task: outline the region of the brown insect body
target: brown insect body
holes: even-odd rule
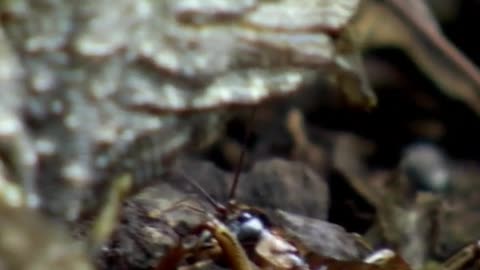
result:
[[[202,213],[207,217],[207,221],[192,229],[191,233],[197,236],[199,242],[192,248],[184,248],[181,243],[176,247],[160,261],[155,269],[174,269],[187,257],[202,258],[207,252],[213,261],[221,261],[226,263],[231,269],[238,270],[269,269],[287,270],[308,269],[307,265],[301,257],[297,248],[277,233],[273,232],[266,215],[259,209],[237,203],[232,199],[225,205],[219,203],[209,196],[206,191],[188,176],[182,173],[183,177],[202,193],[215,210],[213,215],[201,209],[191,209]],[[211,246],[206,250],[200,250],[198,246]],[[236,176],[232,189],[236,188],[236,182],[239,176]],[[218,246],[222,252],[210,252],[213,248],[218,250]],[[229,192],[233,197],[234,192]],[[208,237],[202,237],[207,233]]]

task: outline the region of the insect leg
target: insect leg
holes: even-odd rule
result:
[[[213,237],[217,240],[222,250],[226,260],[230,265],[233,270],[253,270],[251,263],[245,251],[241,245],[238,241],[236,237],[228,228],[228,227],[215,218],[210,219],[203,227],[211,233]]]
[[[447,270],[457,270],[462,269],[462,267],[471,262],[479,259],[480,251],[480,240],[465,247],[451,257],[444,263],[442,265],[442,269]]]

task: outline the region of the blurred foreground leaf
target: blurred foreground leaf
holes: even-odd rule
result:
[[[463,55],[442,33],[428,6],[422,0],[389,0],[385,1],[373,0],[364,1],[364,5],[359,14],[358,20],[353,29],[361,37],[364,48],[371,48],[391,46],[403,49],[445,94],[464,103],[477,113],[480,113],[480,73],[470,60]]]

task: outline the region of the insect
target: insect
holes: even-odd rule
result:
[[[235,270],[247,270],[254,269],[252,264],[273,269],[308,269],[307,265],[302,258],[298,249],[273,230],[267,217],[261,210],[237,203],[233,198],[224,205],[217,202],[200,186],[184,174],[184,177],[202,193],[215,210],[215,214],[208,213],[204,210],[187,205],[186,207],[203,214],[207,217],[207,221],[193,229],[192,233],[200,235],[198,242],[190,248],[179,246],[171,251],[158,265],[156,269],[173,269],[185,257],[191,256],[202,257],[207,253],[210,257],[225,261],[228,266]],[[234,194],[233,189],[237,184],[233,184],[230,194]],[[238,181],[237,175],[233,183]],[[207,250],[200,247],[209,247]]]

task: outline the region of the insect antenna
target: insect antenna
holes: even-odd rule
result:
[[[179,174],[205,197],[205,198],[217,211],[221,213],[225,213],[227,211],[226,207],[218,202],[212,197],[208,193],[204,188],[188,175],[182,171],[178,171],[178,175]]]
[[[239,182],[240,174],[241,173],[246,153],[246,145],[247,141],[250,137],[252,132],[252,128],[253,124],[248,124],[246,132],[244,138],[244,143],[243,141],[244,146],[242,149],[238,163],[235,170],[232,185],[231,185],[228,197],[229,201],[233,201],[235,197],[235,193]],[[249,118],[249,122],[247,123],[253,123],[254,118],[256,113],[257,107],[253,107],[253,109]]]
[[[214,207],[216,211],[223,215],[228,213],[227,207],[222,204],[218,202],[212,197],[210,195],[201,185],[188,175],[184,172],[180,170],[177,170],[177,173],[181,176],[203,195],[208,202],[210,204]],[[229,202],[233,201],[238,184],[239,183],[240,173],[242,169],[246,152],[246,148],[243,147],[239,158],[238,165],[235,170],[233,181],[228,194]],[[249,125],[247,128],[244,139],[244,143],[250,138],[252,131],[252,127]],[[253,122],[256,112],[256,107],[254,107],[251,114],[249,118],[249,123]]]

